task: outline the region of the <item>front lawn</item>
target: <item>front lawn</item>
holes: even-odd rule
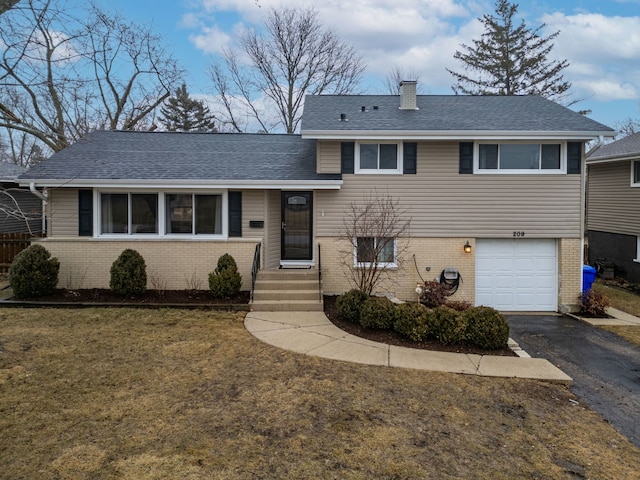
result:
[[[288,478],[393,479],[633,478],[640,469],[640,451],[570,393],[567,387],[538,381],[478,377],[351,364],[290,353],[262,343],[243,330],[243,313],[178,310],[124,309],[4,309],[0,310],[0,478],[83,479],[273,479]]]
[[[617,309],[636,316],[640,318],[640,296],[622,288],[604,284],[599,280],[594,283],[592,288],[610,298],[611,306]],[[628,341],[640,346],[640,326],[604,326],[603,328],[616,334],[624,338]]]

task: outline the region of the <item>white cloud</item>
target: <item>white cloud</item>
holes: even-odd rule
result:
[[[227,33],[221,30],[218,26],[214,25],[213,27],[202,26],[199,33],[190,35],[189,38],[196,48],[206,53],[222,54],[225,49],[229,47],[232,42],[232,37]]]
[[[566,71],[565,78],[570,81],[578,96],[592,96],[599,100],[605,101],[622,99],[637,100],[640,89],[640,17],[605,16],[601,14],[580,14],[567,16],[561,12],[543,16],[543,21],[548,25],[549,31],[561,31],[555,41],[554,56],[568,60],[570,64]]]

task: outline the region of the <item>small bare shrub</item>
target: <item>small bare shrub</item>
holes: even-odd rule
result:
[[[447,298],[450,294],[449,288],[445,285],[435,281],[426,281],[423,285],[419,285],[422,291],[420,295],[420,303],[430,308],[436,308],[447,303]]]
[[[198,277],[197,273],[194,269],[194,271],[191,275],[191,277],[184,276],[186,284],[188,290],[193,290],[193,291],[202,289],[202,281],[200,277]]]
[[[607,317],[606,309],[610,306],[610,299],[605,295],[592,289],[582,293],[580,297],[581,307],[581,312],[596,317]]]
[[[168,281],[156,273],[150,275],[149,281],[151,285],[153,290],[157,291],[160,296],[163,297],[167,289]]]

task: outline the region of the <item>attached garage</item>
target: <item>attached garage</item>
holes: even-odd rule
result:
[[[476,239],[476,305],[487,305],[502,311],[556,311],[558,302],[557,243],[555,239]]]

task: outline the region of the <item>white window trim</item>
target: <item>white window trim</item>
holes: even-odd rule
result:
[[[353,238],[353,248],[354,268],[369,268],[375,264],[371,262],[357,262],[357,238],[372,237],[370,236],[366,236],[362,235],[364,236]],[[397,246],[397,238],[393,238],[393,242],[394,254],[393,252],[394,262],[378,262],[377,265],[382,268],[386,268],[393,269],[397,268],[397,257],[398,253]]]
[[[637,242],[636,251],[636,258],[633,259],[634,262],[639,263],[640,263],[640,236],[637,236],[636,238]]]
[[[174,240],[185,239],[228,239],[228,192],[220,190],[200,190],[196,191],[184,189],[94,189],[93,214],[94,222],[93,229],[95,238],[130,239],[144,239],[148,240],[161,238]],[[129,199],[131,194],[158,194],[158,233],[147,233],[143,234],[125,233],[101,233],[101,216],[102,212],[101,205],[101,194],[129,194]],[[222,234],[206,234],[166,233],[166,194],[216,195],[222,195]],[[128,205],[129,213],[128,211],[129,223],[131,218],[131,202],[129,201]]]
[[[640,164],[640,160],[631,160],[630,181],[630,186],[633,187],[640,187],[640,180],[636,182],[635,179],[635,170],[636,164]],[[639,259],[640,257],[640,252],[638,255]]]
[[[403,141],[389,141],[367,140],[363,140],[355,142],[355,149],[354,156],[355,168],[354,173],[357,174],[390,175],[399,175],[403,174]],[[397,145],[397,169],[360,169],[360,144],[393,144]]]
[[[497,141],[482,141],[474,142],[473,174],[482,174],[504,175],[523,174],[532,175],[567,174],[567,142],[549,141],[501,141]],[[494,145],[509,144],[560,144],[560,169],[479,169],[479,144],[490,144]]]

